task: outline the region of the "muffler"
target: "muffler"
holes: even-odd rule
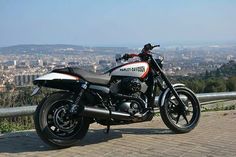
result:
[[[78,112],[81,114],[79,114],[80,116],[91,117],[104,119],[109,118],[117,119],[122,120],[132,120],[134,117],[127,113],[120,112],[114,111],[110,111],[106,109],[93,107],[85,106],[84,106],[82,110],[82,111]]]

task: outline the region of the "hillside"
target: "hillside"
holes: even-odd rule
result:
[[[209,72],[207,71],[206,70],[205,76],[206,78],[213,77],[217,77],[215,78],[222,77],[229,77],[236,76],[236,62],[233,60],[229,61],[228,63],[224,64],[219,68],[214,71]]]
[[[13,46],[5,47],[0,48],[0,54],[36,54],[34,53],[41,54],[56,54],[54,53],[61,54],[77,54],[82,52],[86,52],[93,53],[93,52],[102,54],[113,53],[121,53],[129,51],[130,50],[126,47],[88,47],[76,45],[59,44],[47,45],[38,45],[31,44],[27,45],[17,45]]]
[[[31,44],[29,45],[17,45],[13,46],[5,47],[0,48],[0,54],[24,54],[35,53],[39,53],[48,54],[58,52],[56,53],[61,53],[70,52],[77,53],[82,51],[86,49],[86,48],[82,46],[70,45],[59,44],[51,45],[35,45]]]
[[[213,71],[207,71],[203,74],[198,75],[190,77],[180,77],[180,76],[172,78],[174,82],[180,82],[186,84],[187,87],[191,88],[194,92],[199,93],[218,92],[232,91],[236,91],[236,63],[235,61],[231,61],[227,63],[222,65],[221,67]]]

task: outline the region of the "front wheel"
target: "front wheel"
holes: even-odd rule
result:
[[[47,98],[40,103],[37,108],[34,116],[35,128],[40,138],[46,143],[54,147],[59,148],[63,148],[71,146],[81,139],[85,136],[88,130],[90,123],[89,119],[82,117],[78,119],[71,119],[67,116],[66,112],[67,112],[69,107],[73,102],[70,97],[72,96],[72,94],[67,92],[57,92],[52,94]]]
[[[176,133],[186,133],[190,131],[196,127],[199,121],[200,115],[200,104],[194,93],[189,89],[185,87],[176,87],[175,89],[183,103],[184,103],[182,107],[171,91],[168,92],[166,96],[164,104],[160,107],[160,111],[162,119],[168,128],[169,128]]]

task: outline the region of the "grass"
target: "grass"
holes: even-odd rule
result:
[[[231,105],[224,106],[223,104],[217,104],[215,107],[209,108],[203,106],[202,109],[201,113],[202,112],[217,111],[231,110],[235,110],[236,109],[235,105],[236,106],[235,104]]]
[[[22,130],[26,130],[33,129],[34,127],[33,117],[31,116],[24,116],[22,117],[18,117],[6,118],[0,119],[0,133],[5,133],[18,131]]]
[[[0,133],[5,133],[18,131],[23,130],[28,130],[33,128],[33,126],[31,125],[24,125],[17,123],[13,122],[15,123],[11,123],[6,120],[5,120],[1,122],[0,123]]]

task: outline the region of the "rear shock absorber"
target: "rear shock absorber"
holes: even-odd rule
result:
[[[88,82],[84,82],[81,86],[81,88],[78,94],[78,95],[75,100],[75,103],[71,106],[70,111],[71,114],[74,115],[78,114],[79,111],[82,111],[84,106],[80,105],[79,106],[82,97],[84,93],[88,86]]]

